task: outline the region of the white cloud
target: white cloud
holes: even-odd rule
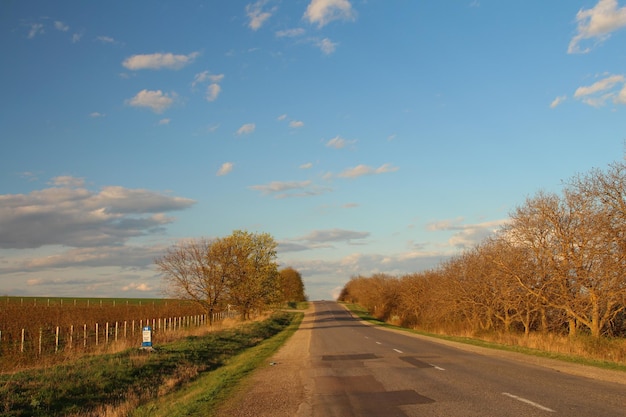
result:
[[[334,42],[332,42],[329,38],[325,38],[321,40],[316,42],[316,46],[319,47],[322,52],[327,55],[334,53],[338,44]]]
[[[90,112],[90,117],[95,118],[99,118],[107,116],[103,113],[97,112],[92,112],[91,114]]]
[[[370,232],[359,232],[334,228],[336,229],[318,230],[314,231],[302,237],[294,239],[296,241],[304,241],[312,243],[319,243],[338,242],[338,241],[350,243],[354,239],[364,239],[370,236]]]
[[[345,178],[355,178],[367,175],[375,175],[392,172],[398,171],[399,168],[395,167],[390,164],[383,164],[381,167],[375,168],[365,165],[359,165],[355,167],[346,169],[338,175],[338,177]]]
[[[551,108],[555,108],[565,101],[567,97],[565,96],[558,96],[551,102],[550,106]]]
[[[111,37],[107,36],[99,36],[95,39],[98,40],[100,42],[105,44],[109,43],[110,44],[115,43],[115,39]]]
[[[568,47],[568,53],[587,53],[592,49],[591,47],[581,48],[580,45],[581,41],[588,39],[595,39],[596,44],[600,44],[609,38],[612,32],[616,31],[626,26],[626,7],[618,7],[618,0],[599,0],[597,4],[591,9],[580,9],[576,16],[576,20],[578,24],[576,35],[572,38]]]
[[[163,68],[177,70],[182,68],[192,63],[199,56],[199,52],[194,52],[187,55],[175,55],[171,53],[140,54],[131,56],[123,61],[122,65],[129,70],[140,70],[145,69],[158,70]]]
[[[294,37],[298,37],[304,35],[305,31],[303,28],[294,28],[292,29],[283,30],[275,32],[275,36],[279,38],[286,37],[290,37],[288,38]]]
[[[206,95],[206,99],[211,102],[216,100],[221,92],[221,88],[219,84],[213,83],[208,86],[207,85]]]
[[[277,117],[278,122],[279,121],[282,121],[287,119],[287,114],[283,114]]]
[[[355,18],[355,13],[349,0],[312,0],[308,6],[303,17],[308,20],[312,24],[317,24],[319,29],[332,21],[340,19],[345,20],[351,20]]]
[[[60,21],[55,21],[54,23],[55,29],[65,32],[69,30],[69,26]]]
[[[328,189],[316,186],[309,180],[304,181],[286,181],[288,182],[275,181],[268,184],[250,186],[247,188],[254,190],[259,191],[264,195],[274,195],[274,197],[280,199],[290,197],[306,197],[319,195],[329,190]]]
[[[300,128],[304,126],[304,122],[300,121],[294,120],[289,123],[289,125],[290,127],[295,128]]]
[[[159,119],[158,125],[168,125],[171,121],[172,120],[168,118],[164,118],[160,120]]]
[[[624,86],[619,93],[615,100],[617,103],[622,104],[626,104],[626,85],[624,85]]]
[[[43,24],[37,23],[31,23],[33,24],[29,24],[30,28],[29,32],[27,36],[28,39],[32,39],[37,35],[45,33],[44,26]]]
[[[165,94],[160,90],[153,91],[144,89],[138,93],[133,98],[126,100],[126,104],[136,107],[147,107],[156,113],[161,113],[172,105],[175,100],[166,93]]]
[[[224,77],[224,74],[212,74],[208,71],[204,71],[195,75],[192,84],[192,89],[201,84],[208,82],[210,83],[207,87],[205,96],[207,100],[211,102],[216,100],[221,92],[221,87],[219,83],[223,81]]]
[[[313,167],[313,164],[309,162],[307,163],[305,163],[299,166],[300,169],[309,169]]]
[[[224,78],[224,74],[211,74],[208,70],[197,74],[194,76],[194,80],[192,83],[192,87],[196,87],[199,83],[200,84],[207,82],[216,83],[220,83]]]
[[[579,87],[574,93],[574,97],[593,107],[600,107],[611,101],[616,104],[625,104],[622,100],[622,93],[625,86],[626,88],[626,77],[623,75],[608,75],[592,84],[593,85]]]
[[[327,142],[325,146],[328,147],[336,149],[341,149],[345,147],[349,144],[353,144],[356,143],[356,140],[351,140],[349,141],[339,136],[335,136],[337,137],[331,139]]]
[[[239,135],[249,134],[254,132],[255,131],[256,125],[253,123],[243,124],[237,131],[236,134]]]
[[[226,162],[222,164],[220,168],[216,174],[216,176],[223,176],[229,174],[232,170],[234,166],[235,165],[231,162]]]
[[[84,179],[68,176],[60,176],[51,180],[51,187],[33,191],[27,194],[0,194],[0,248],[11,249],[37,248],[46,245],[58,245],[81,248],[124,244],[128,239],[162,231],[163,226],[172,222],[172,218],[165,216],[166,212],[185,209],[194,204],[193,200],[171,196],[144,189],[132,189],[116,186],[106,186],[95,192],[86,188]]]
[[[267,0],[260,0],[256,2],[246,5],[245,10],[247,15],[249,19],[249,28],[255,31],[261,28],[261,27],[272,15],[272,13],[277,9],[273,8],[269,11],[264,11],[263,8],[267,3]]]
[[[83,35],[82,33],[74,33],[72,36],[72,43],[76,43],[80,41]]]
[[[508,222],[511,220],[505,219],[473,224],[462,224],[464,218],[457,218],[455,219],[438,221],[427,225],[427,230],[432,231],[451,231],[455,232],[448,240],[450,246],[463,249],[472,247],[485,240],[488,236],[492,235]]]

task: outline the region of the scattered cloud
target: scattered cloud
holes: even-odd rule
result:
[[[599,0],[597,4],[591,9],[583,9],[579,10],[576,16],[577,26],[577,32],[571,40],[568,49],[568,53],[589,53],[593,47],[589,47],[581,48],[580,43],[585,40],[592,39],[595,41],[594,46],[600,44],[609,39],[612,33],[622,28],[626,27],[626,7],[618,7],[618,0]]]
[[[584,103],[594,107],[599,107],[604,106],[607,102],[617,104],[626,104],[626,77],[623,75],[605,75],[605,77],[588,86],[582,86],[575,90],[574,97],[580,100]]]
[[[312,24],[317,24],[318,28],[320,28],[333,21],[338,20],[353,20],[356,15],[349,0],[311,0],[310,4],[308,5],[303,17]]]
[[[329,38],[325,38],[323,39],[315,42],[316,46],[326,55],[329,55],[335,52],[338,43],[332,42]]]
[[[45,33],[44,26],[43,24],[39,23],[31,23],[29,32],[27,36],[28,39],[32,39],[36,37],[38,35],[43,34]]]
[[[551,108],[555,108],[564,102],[567,98],[567,96],[558,96],[551,102],[550,106]]]
[[[375,168],[365,165],[359,165],[355,167],[346,169],[337,176],[343,178],[355,178],[367,175],[375,175],[392,172],[398,171],[399,167],[395,167],[390,164],[383,164],[381,167]]]
[[[33,191],[27,194],[5,194],[0,196],[0,243],[1,249],[15,249],[36,248],[46,245],[62,245],[68,247],[93,247],[124,244],[128,239],[162,231],[163,226],[172,222],[172,218],[165,216],[166,212],[185,209],[193,205],[195,201],[179,197],[174,197],[144,189],[130,189],[118,186],[106,186],[97,191],[88,190],[83,179],[70,176],[60,176],[52,179],[49,188]]]
[[[80,41],[83,35],[82,33],[74,33],[72,36],[72,43],[76,43]]]
[[[506,219],[492,221],[474,224],[462,224],[464,218],[455,218],[457,219],[445,220],[431,223],[427,225],[427,230],[432,231],[451,231],[455,232],[448,241],[450,246],[461,249],[473,247],[495,233],[510,220]]]
[[[215,101],[218,97],[221,92],[221,87],[219,83],[223,81],[224,77],[224,74],[212,74],[208,71],[204,71],[195,75],[194,80],[192,83],[192,88],[196,88],[199,84],[210,83],[206,89],[206,93],[205,98],[210,102]]]
[[[307,163],[305,163],[299,166],[300,169],[309,169],[313,167],[313,164],[309,162]]]
[[[99,36],[95,39],[98,41],[104,44],[111,44],[116,43],[115,39],[111,37],[107,36]]]
[[[336,229],[320,230],[314,231],[302,237],[295,239],[297,241],[304,241],[312,243],[344,242],[349,243],[355,239],[364,239],[370,236],[370,232],[359,232],[334,228]]]
[[[178,70],[194,62],[195,59],[199,56],[199,52],[194,52],[187,55],[177,55],[170,53],[138,54],[127,58],[123,61],[122,65],[126,68],[133,71],[146,69],[157,70],[165,68],[165,69]]]
[[[291,197],[306,197],[318,195],[330,190],[326,188],[316,186],[309,180],[304,181],[286,181],[288,182],[275,181],[268,184],[248,186],[248,188],[256,191],[260,191],[263,195],[274,195],[275,198],[279,199]]]
[[[304,126],[304,122],[296,120],[292,120],[294,121],[290,121],[289,126],[293,128],[300,128]]]
[[[218,84],[214,83],[207,86],[206,95],[206,97],[207,101],[211,102],[216,100],[218,97],[221,91],[221,86]]]
[[[60,21],[55,21],[54,24],[55,29],[65,32],[69,30],[69,26],[68,26],[64,23]]]
[[[197,74],[194,76],[194,80],[192,83],[192,87],[196,87],[197,85],[202,84],[207,82],[214,83],[220,83],[224,78],[224,74],[211,74],[208,70]]]
[[[272,15],[275,12],[276,8],[272,8],[268,11],[262,8],[267,4],[267,0],[260,0],[256,2],[246,5],[245,10],[246,14],[249,19],[248,27],[254,31],[259,30],[262,26]]]
[[[171,121],[172,120],[168,118],[164,118],[160,120],[159,119],[158,125],[168,125]]]
[[[284,38],[284,37],[288,38],[299,37],[305,34],[305,29],[301,28],[292,28],[294,29],[289,29],[278,31],[274,35],[279,38]]]
[[[231,162],[226,162],[224,163],[223,163],[218,171],[217,170],[216,176],[223,176],[229,174],[232,170],[234,166],[235,165]]]
[[[171,96],[166,93],[164,93],[160,90],[153,91],[144,89],[138,93],[133,98],[126,100],[126,104],[135,107],[145,107],[149,108],[156,113],[161,113],[171,106],[173,104],[175,93]]]
[[[336,149],[341,149],[347,146],[347,145],[356,143],[356,140],[347,140],[339,136],[336,136],[336,137],[329,140],[324,146]]]
[[[107,116],[103,113],[97,112],[91,112],[89,116],[93,118],[101,118]]]
[[[257,126],[253,123],[243,124],[237,131],[236,134],[239,135],[243,135],[250,134],[254,132]]]
[[[282,121],[287,119],[287,114],[283,114],[277,117],[278,122],[279,121]]]

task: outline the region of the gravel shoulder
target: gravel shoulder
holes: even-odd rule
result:
[[[215,415],[219,417],[305,417],[311,415],[310,397],[312,380],[305,375],[309,367],[309,348],[311,336],[311,325],[315,308],[313,303],[309,303],[309,307],[305,312],[305,316],[298,329],[269,361],[266,365],[254,372],[251,377],[246,379],[236,393],[220,409]]]

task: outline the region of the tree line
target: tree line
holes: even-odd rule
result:
[[[573,336],[582,333],[598,338],[604,336],[626,336],[626,165],[622,162],[611,163],[606,170],[595,169],[564,182],[560,193],[541,191],[528,198],[510,214],[510,220],[494,234],[473,247],[427,271],[399,276],[381,274],[354,277],[343,287],[339,300],[360,304],[381,319],[395,321],[402,325],[430,330],[464,329],[476,332],[484,331],[553,332]]]
[[[163,276],[168,294],[176,298],[193,301],[202,307],[209,317],[213,317],[214,312],[234,309],[240,313],[243,319],[249,319],[253,312],[263,310],[275,304],[306,301],[301,274],[289,267],[279,270],[276,260],[277,252],[277,244],[269,233],[254,233],[238,230],[228,236],[212,239],[202,238],[183,241],[168,248],[165,254],[155,260],[155,264]]]

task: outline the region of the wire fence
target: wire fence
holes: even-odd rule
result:
[[[84,351],[94,350],[123,341],[128,345],[134,345],[141,346],[143,327],[150,327],[152,334],[152,340],[156,342],[167,337],[168,333],[189,329],[194,327],[207,326],[209,322],[207,314],[196,315],[109,322],[90,324],[55,326],[48,325],[37,328],[33,327],[9,330],[0,330],[0,356],[7,356],[24,355],[41,357],[61,352]],[[234,318],[239,315],[236,311],[225,311],[217,313],[213,313],[212,322],[216,323],[228,318]]]

